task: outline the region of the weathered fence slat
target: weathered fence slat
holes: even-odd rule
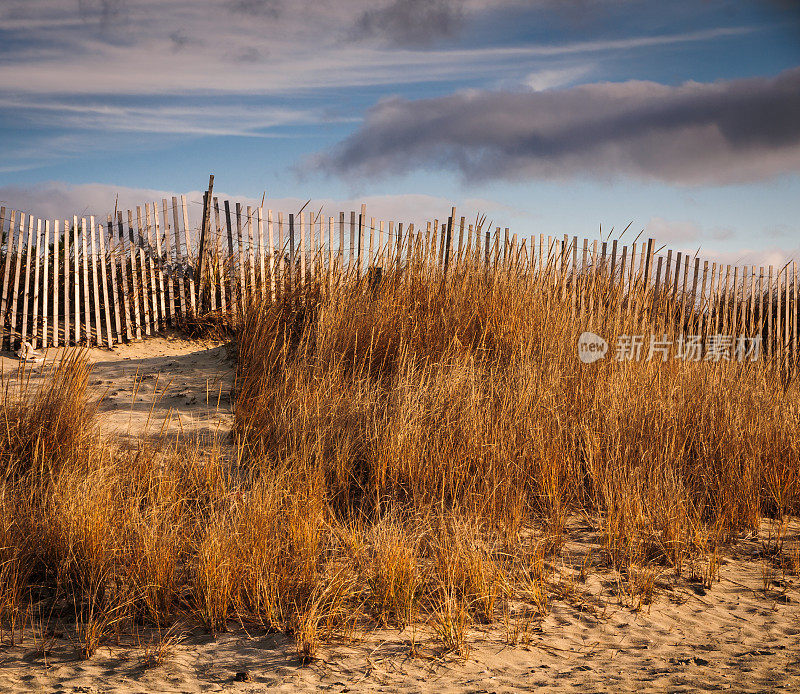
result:
[[[213,264],[209,264],[209,275],[211,299],[211,307],[212,311],[216,310],[218,305],[217,292],[217,287],[219,290],[219,304],[224,314],[226,310],[225,285],[225,269],[221,254],[221,243],[220,238],[222,234],[219,204],[218,198],[214,196],[213,201],[215,225],[215,234]],[[214,279],[218,279],[217,286],[215,286]]]
[[[285,261],[284,217],[283,216],[283,212],[278,212],[278,260],[277,264],[278,272],[278,285],[281,296],[285,296],[286,288]]]
[[[362,203],[358,223],[358,262],[357,260],[358,268],[358,275],[360,275],[363,270],[363,265],[365,236],[364,231],[366,220],[366,205]]]
[[[0,206],[0,245],[5,239],[6,249],[3,273],[2,277],[3,281],[0,290],[0,349],[2,349],[6,341],[7,303],[7,293],[11,264],[13,232],[13,210],[11,213],[12,220],[10,224],[8,233],[5,232],[6,206]]]
[[[91,235],[92,275],[93,296],[95,323],[95,338],[97,346],[102,346],[103,342],[102,333],[102,325],[100,307],[100,297],[98,277],[98,262],[95,221],[95,217],[90,215],[90,222],[89,227]]]
[[[136,210],[136,226],[135,233],[136,245],[138,248],[139,268],[140,274],[144,329],[145,336],[151,336],[151,316],[150,307],[152,295],[148,290],[149,284],[146,263],[146,254],[142,223],[141,207],[137,205]]]
[[[268,210],[267,227],[268,249],[268,260],[270,283],[270,293],[272,301],[276,301],[276,281],[275,274],[277,269],[276,262],[275,247],[273,241],[273,235],[274,231],[273,226],[273,214],[272,209]]]
[[[32,245],[28,250],[34,253],[34,272],[32,292],[33,305],[32,310],[31,333],[31,341],[34,348],[38,347],[39,323],[39,298],[40,262],[42,238],[42,219],[37,220],[35,249]]]
[[[770,357],[774,357],[775,353],[773,341],[773,313],[774,295],[773,272],[773,265],[768,265],[768,311],[767,336],[768,352]]]
[[[83,323],[82,332],[84,341],[87,346],[91,344],[92,335],[90,301],[88,259],[88,250],[87,227],[85,218],[81,218],[80,234],[81,242],[81,265],[82,269],[81,280],[81,287],[83,299]]]
[[[42,321],[40,333],[42,341],[42,347],[48,346],[48,330],[49,326],[48,322],[49,298],[49,266],[50,256],[49,252],[50,244],[49,240],[50,234],[50,221],[46,219],[44,227],[42,266]]]
[[[124,233],[122,212],[118,211],[116,223],[117,237],[115,240],[120,272],[120,279],[122,287],[125,325],[125,333],[128,341],[133,340],[133,325],[129,287],[126,254],[124,240]]]
[[[127,210],[128,222],[127,232],[124,235],[127,243],[126,262],[130,263],[131,290],[133,299],[134,321],[135,334],[137,340],[142,340],[142,316],[140,304],[140,295],[139,288],[140,282],[137,273],[137,268],[136,257],[137,257],[132,214],[132,210]]]
[[[53,266],[52,310],[52,343],[54,347],[59,347],[59,262],[60,223],[58,219],[54,219],[53,250],[52,254]]]
[[[189,226],[187,200],[185,195],[181,195],[181,201],[183,229],[183,234],[186,251],[186,255],[184,265],[187,269],[191,312],[197,314],[196,297],[196,288],[194,274],[194,267],[189,232]]]
[[[299,270],[299,285],[302,291],[306,285],[306,244],[305,221],[305,215],[302,210],[294,217],[297,224],[297,247]]]
[[[179,313],[182,320],[186,318],[188,307],[186,298],[185,277],[184,278],[186,263],[182,254],[180,232],[180,213],[177,197],[172,197],[173,223],[173,228],[175,251],[175,269],[174,274],[178,287],[178,296],[180,304]],[[237,202],[237,214],[240,222],[240,206]],[[241,247],[241,229],[240,231],[240,249]]]
[[[230,299],[230,307],[236,306],[236,301],[235,276],[234,271],[236,266],[235,260],[231,214],[229,201],[225,200],[224,207],[226,227],[228,243],[229,259],[229,272],[224,273],[227,279],[228,295]]]
[[[249,278],[249,285],[248,294],[251,298],[255,295],[256,287],[256,273],[255,266],[254,243],[253,216],[253,210],[251,206],[247,206],[247,213],[248,250],[248,256],[249,270],[248,274]]]
[[[260,286],[262,299],[266,299],[267,293],[266,264],[266,253],[264,237],[263,205],[257,208],[258,238],[258,255],[260,275]]]
[[[148,261],[150,281],[150,285],[152,309],[152,320],[154,332],[159,332],[162,327],[163,316],[159,309],[159,296],[163,302],[163,289],[159,294],[156,276],[156,265],[160,263],[159,258],[154,256],[155,245],[154,242],[154,217],[157,225],[157,215],[155,215],[155,206],[152,207],[152,214],[150,204],[145,204],[145,222],[147,251],[146,256]]]
[[[70,279],[70,267],[69,260],[70,256],[69,249],[70,245],[69,240],[69,235],[70,229],[69,222],[66,218],[64,221],[63,238],[64,299],[64,345],[69,346],[71,337],[70,322],[70,289],[69,285]]]
[[[28,340],[28,323],[30,292],[30,284],[31,258],[34,246],[33,237],[34,232],[33,217],[29,215],[28,224],[27,247],[25,251],[25,275],[23,289],[23,313],[21,331],[21,342]]]
[[[99,250],[101,262],[101,283],[106,326],[106,339],[107,345],[110,349],[114,343],[112,327],[111,306],[116,297],[113,300],[109,294],[108,271],[107,265],[111,264],[112,269],[114,264],[107,262],[108,256],[106,255],[105,232],[103,225],[99,224],[97,230],[98,234]],[[119,340],[119,329],[117,332]]]
[[[239,288],[238,293],[240,310],[244,310],[246,298],[246,284],[245,271],[244,248],[242,220],[242,204],[237,202],[235,207],[236,215],[237,241],[238,245],[237,252],[237,264],[239,283]]]
[[[328,247],[328,287],[332,289],[332,283],[334,274],[333,259],[333,237],[334,233],[335,219],[333,216],[329,216],[328,219],[327,235]],[[274,289],[273,291],[273,301],[274,299]]]
[[[119,299],[120,293],[119,285],[117,275],[116,245],[114,237],[114,223],[111,215],[108,215],[107,220],[106,232],[108,235],[108,255],[111,279],[111,292],[113,300],[114,316],[114,323],[116,331],[116,338],[118,342],[124,341],[123,329]]]

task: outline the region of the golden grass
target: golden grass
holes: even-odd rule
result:
[[[620,601],[636,608],[653,601],[661,575],[701,571],[705,583],[715,579],[718,552],[742,530],[755,530],[764,515],[780,522],[800,509],[800,398],[795,384],[786,385],[761,364],[603,361],[586,366],[577,361],[576,337],[587,326],[614,342],[618,333],[653,331],[659,316],[647,317],[647,296],[616,320],[620,296],[601,277],[581,277],[579,288],[594,305],[591,326],[571,317],[571,287],[554,285],[549,275],[533,280],[517,266],[489,274],[479,267],[460,265],[447,276],[415,263],[386,273],[376,287],[343,274],[326,284],[249,306],[239,326],[233,461],[217,443],[122,452],[99,436],[86,391],[88,368],[79,354],[63,362],[40,389],[7,394],[0,419],[0,618],[5,639],[19,639],[33,613],[72,623],[79,652],[86,658],[104,644],[136,636],[143,625],[165,638],[146,642],[144,661],[159,662],[171,646],[178,624],[199,625],[217,633],[239,623],[293,634],[301,660],[313,659],[320,643],[375,627],[423,629],[446,651],[466,656],[471,630],[503,618],[511,643],[525,640],[532,621],[547,613],[551,596],[577,599],[575,586],[553,575],[553,565],[577,517],[601,539],[602,552],[580,565],[581,581],[592,564],[617,576]],[[512,617],[511,602],[525,607]]]

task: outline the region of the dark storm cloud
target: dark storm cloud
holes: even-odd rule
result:
[[[181,50],[188,45],[190,41],[189,38],[183,31],[178,30],[171,33],[169,37],[173,45],[173,49],[177,51]]]
[[[281,4],[281,0],[228,0],[228,7],[233,11],[237,13],[253,16],[258,15],[266,15],[274,18],[280,14]]]
[[[103,23],[107,23],[112,20],[119,18],[125,7],[125,0],[78,0],[78,6],[80,14],[85,18],[94,20],[98,19]]]
[[[462,27],[464,20],[461,0],[395,0],[383,7],[364,11],[357,20],[355,32],[360,36],[379,37],[397,45],[408,46],[429,45],[437,40],[455,35]]]
[[[771,78],[758,78],[706,84],[690,83],[675,87],[646,82],[602,83],[555,91],[524,93],[476,91],[417,101],[394,98],[380,102],[368,114],[362,128],[331,150],[314,158],[317,168],[370,176],[386,173],[401,173],[420,168],[456,170],[468,179],[558,179],[579,176],[610,178],[624,176],[678,183],[726,183],[759,180],[790,171],[800,171],[800,67]]]

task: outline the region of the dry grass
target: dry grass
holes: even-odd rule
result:
[[[553,576],[552,562],[570,536],[572,519],[582,518],[601,539],[596,569],[614,573],[621,602],[638,609],[654,600],[661,576],[701,572],[705,583],[714,580],[719,550],[742,530],[756,530],[763,516],[779,520],[800,511],[800,398],[794,383],[787,387],[760,365],[660,362],[579,364],[575,349],[578,334],[589,326],[613,342],[619,332],[650,332],[659,318],[643,310],[616,312],[619,298],[599,277],[581,277],[579,288],[594,305],[592,326],[571,318],[569,286],[554,286],[549,275],[534,281],[517,267],[490,274],[468,265],[447,276],[414,263],[401,271],[389,270],[375,287],[346,276],[248,308],[239,328],[235,421],[237,464],[225,460],[216,445],[120,452],[98,435],[86,392],[88,368],[79,354],[63,363],[40,390],[7,395],[0,419],[0,619],[9,639],[17,638],[31,613],[72,623],[81,656],[150,628],[159,636],[144,649],[147,662],[158,663],[168,656],[174,624],[196,624],[216,633],[241,623],[293,634],[301,661],[313,660],[321,643],[375,626],[422,629],[437,640],[441,651],[467,656],[471,631],[503,618],[510,642],[523,641],[554,597],[580,600],[580,588]],[[575,572],[585,581],[589,558]]]

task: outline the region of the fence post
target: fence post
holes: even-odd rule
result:
[[[767,339],[770,357],[774,357],[773,338],[773,303],[774,299],[773,290],[773,267],[771,264],[768,268],[768,290],[769,294],[768,299],[768,312]]]
[[[164,240],[164,252],[167,269],[166,277],[167,283],[167,298],[169,309],[169,325],[175,325],[175,316],[176,310],[175,306],[174,285],[175,281],[171,249],[170,226],[168,211],[168,203],[167,199],[162,199],[163,226]],[[230,235],[230,217],[228,207],[228,203],[226,200],[225,204],[228,215],[228,229]]]
[[[222,235],[222,230],[220,214],[219,201],[217,197],[213,198],[215,221],[214,259],[216,264],[216,271],[219,276],[219,288],[220,292],[219,303],[223,316],[227,313],[226,287],[226,270],[221,248],[220,239]],[[217,304],[216,288],[211,288],[211,311],[216,310]]]
[[[153,235],[153,220],[151,214],[151,208],[149,204],[145,204],[145,216],[147,252],[146,257],[149,262],[149,268],[151,295],[153,328],[156,333],[161,330],[161,317],[159,313],[159,293],[156,281],[156,273],[153,255],[154,250]],[[163,303],[163,292],[160,299]]]
[[[793,286],[792,291],[792,296],[793,300],[792,305],[792,357],[793,359],[792,366],[796,371],[798,364],[798,346],[797,323],[798,304],[797,299],[798,286],[797,277],[796,262],[793,262],[792,267],[792,282]]]
[[[98,225],[99,246],[101,265],[101,277],[104,301],[104,305],[106,321],[106,338],[109,349],[113,346],[111,307],[112,299],[109,295],[108,286],[108,277],[107,260],[104,235],[105,235],[103,224]],[[116,303],[116,297],[112,300]],[[148,208],[148,218],[150,213]],[[58,296],[56,291],[55,296]]]
[[[9,229],[7,235],[5,235],[6,245],[6,253],[3,276],[2,293],[0,296],[0,348],[2,348],[6,338],[7,313],[8,303],[8,291],[10,279],[11,267],[11,258],[13,254],[14,226],[16,211],[10,211]],[[2,239],[4,229],[6,210],[5,206],[0,207],[0,242]],[[9,346],[10,348],[11,337],[9,334]]]
[[[204,300],[202,292],[205,263],[206,238],[210,221],[210,207],[213,193],[214,175],[210,174],[208,188],[204,195],[203,208],[203,216],[202,220],[199,250],[198,289],[201,299],[201,311],[205,311],[207,303]],[[215,291],[213,287],[209,284],[210,291]]]
[[[90,218],[92,266],[92,285],[94,293],[94,304],[96,339],[97,346],[102,346],[102,324],[100,308],[100,298],[98,278],[98,267],[97,242],[95,236],[96,232],[95,221],[93,214]]]
[[[137,277],[136,260],[137,255],[135,245],[132,211],[128,209],[128,230],[125,235],[127,238],[130,261],[131,275],[131,289],[133,297],[133,304],[135,319],[135,324],[136,340],[142,340],[142,313],[140,312],[139,291],[139,278]],[[179,240],[177,236],[178,221],[176,212],[176,244],[179,250]],[[183,291],[183,285],[181,282],[181,291]]]
[[[274,249],[273,238],[274,223],[273,222],[273,213],[271,209],[269,209],[267,219],[267,230],[268,248],[269,266],[270,288],[270,293],[271,301],[275,303],[276,297],[276,285],[275,281],[276,261]]]
[[[253,248],[254,244],[253,215],[253,208],[247,205],[247,220],[248,242],[248,249],[247,260],[249,264],[249,289],[248,296],[252,297],[255,294],[256,284],[255,257]]]
[[[262,204],[257,210],[258,236],[258,263],[260,272],[261,294],[262,298],[266,298],[267,287],[266,270],[266,265],[265,261],[266,251],[264,241],[264,230],[263,207],[263,201]]]
[[[28,222],[28,228],[25,269],[25,276],[23,288],[23,313],[21,335],[21,342],[24,342],[28,336],[28,319],[30,292],[30,273],[31,257],[33,250],[33,235],[34,231],[33,224],[33,217],[29,215]]]
[[[359,219],[358,244],[358,271],[357,276],[360,276],[363,269],[363,261],[365,237],[364,231],[366,222],[366,204],[361,204]]]
[[[699,303],[698,326],[698,334],[701,336],[705,335],[706,322],[706,308],[705,293],[708,271],[708,261],[703,261],[703,270]]]
[[[69,279],[70,279],[69,256],[69,222],[66,218],[64,221],[63,245],[64,275],[64,345],[68,347],[70,340],[70,316],[69,318],[70,302]]]
[[[54,232],[53,251],[52,255],[53,261],[53,286],[52,309],[52,343],[54,347],[58,347],[59,343],[59,271],[59,253],[60,231],[60,223],[57,218],[54,222]]]
[[[142,224],[141,207],[137,206],[136,210],[137,224],[135,232],[131,229],[134,241],[138,248],[139,267],[141,284],[142,304],[145,333],[146,336],[150,336],[151,332],[150,320],[150,299],[152,296],[148,291],[148,284]]]
[[[32,344],[35,349],[38,344],[37,340],[39,332],[38,318],[39,306],[39,290],[40,268],[40,260],[42,236],[42,219],[37,219],[36,242],[36,247],[34,253],[34,269],[33,288],[33,312],[31,326]]]
[[[48,334],[49,284],[49,263],[50,259],[49,248],[50,226],[50,221],[46,219],[44,233],[44,249],[42,262],[43,282],[42,305],[42,327],[40,332],[42,339],[42,347],[48,347]]]
[[[444,269],[446,274],[449,264],[451,251],[452,237],[452,230],[454,222],[455,212],[456,208],[453,206],[452,211],[447,223],[444,251]]]

